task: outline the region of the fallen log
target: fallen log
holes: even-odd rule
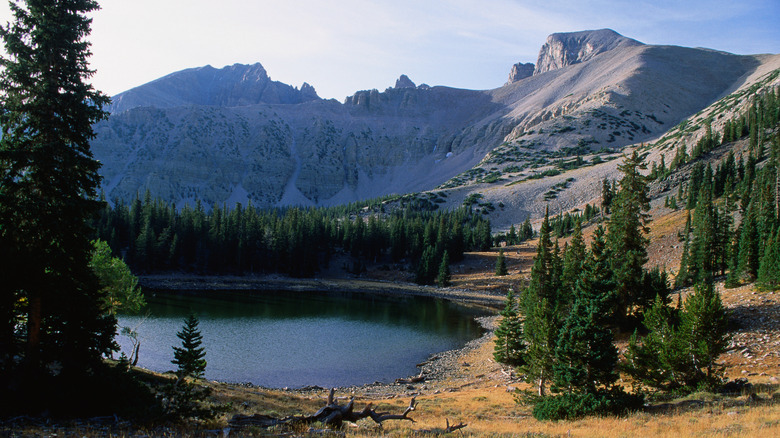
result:
[[[402,414],[393,414],[386,412],[376,412],[369,403],[363,410],[356,412],[354,408],[354,397],[352,397],[347,405],[340,405],[335,399],[335,387],[329,393],[326,405],[311,416],[291,416],[278,418],[260,414],[248,415],[236,414],[229,422],[230,426],[234,427],[253,426],[267,428],[279,425],[295,426],[321,423],[329,427],[340,428],[345,420],[354,423],[364,418],[370,418],[376,423],[381,425],[385,420],[406,420],[414,422],[408,415],[415,410],[417,404],[414,396],[411,400],[410,404]]]
[[[403,384],[407,384],[424,382],[425,381],[425,377],[424,377],[422,372],[417,376],[413,377],[406,379],[408,378],[400,378],[395,380],[396,383]]]

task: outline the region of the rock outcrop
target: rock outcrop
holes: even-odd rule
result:
[[[638,41],[625,37],[609,29],[601,29],[601,30],[566,33],[555,33],[549,36],[541,49],[537,60],[536,67],[533,74],[536,75],[561,68],[570,65],[587,61],[600,54],[617,48],[643,45]]]
[[[534,72],[535,66],[533,63],[517,63],[513,65],[506,83],[508,85],[526,78],[532,76]]]
[[[415,83],[410,80],[409,77],[404,74],[402,74],[396,82],[394,88],[398,89],[403,88],[416,88],[416,87]]]

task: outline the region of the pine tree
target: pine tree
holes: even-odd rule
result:
[[[612,207],[613,212],[608,224],[608,234],[607,238],[611,253],[616,292],[616,306],[614,314],[619,325],[624,328],[628,327],[635,306],[641,306],[638,310],[641,314],[643,303],[651,301],[646,295],[656,296],[654,292],[644,290],[641,285],[644,265],[647,261],[647,238],[649,217],[646,213],[649,209],[646,179],[639,171],[645,167],[636,151],[629,157],[624,156],[624,162],[617,167],[623,175],[620,181],[620,188],[615,197]]]
[[[494,333],[496,338],[494,342],[494,352],[493,356],[496,361],[502,363],[515,367],[521,366],[525,363],[524,358],[525,347],[522,330],[522,324],[519,318],[517,301],[515,297],[513,289],[510,288],[507,294],[504,310],[500,313],[501,319]]]
[[[507,243],[510,245],[515,245],[519,243],[519,239],[515,228],[512,224],[509,231],[507,235]]]
[[[555,351],[555,361],[553,367],[553,382],[557,389],[569,392],[578,392],[595,393],[599,388],[611,386],[618,378],[616,367],[618,360],[618,353],[616,348],[613,344],[613,337],[611,331],[598,322],[604,318],[597,303],[591,301],[584,295],[578,295],[571,311],[561,328]]]
[[[560,319],[558,311],[558,292],[557,280],[554,276],[556,263],[550,236],[549,214],[547,211],[539,232],[539,242],[537,246],[537,255],[532,268],[530,284],[521,296],[521,306],[525,318],[523,322],[523,332],[527,343],[526,362],[523,368],[529,381],[535,383],[540,396],[544,395],[546,385],[552,374],[552,368],[554,361],[554,352],[560,324]]]
[[[181,331],[177,332],[177,337],[183,342],[181,347],[173,347],[174,353],[174,358],[171,362],[178,367],[176,373],[177,377],[181,380],[187,377],[202,378],[204,374],[207,363],[204,358],[206,354],[205,349],[202,345],[203,338],[198,328],[199,322],[197,318],[194,314],[190,314],[185,320]]]
[[[500,276],[506,276],[508,273],[505,257],[503,249],[501,249],[496,260],[495,275]]]
[[[442,259],[439,269],[437,279],[437,284],[441,287],[445,287],[450,285],[451,279],[451,273],[449,268],[449,264],[450,260],[448,251],[445,250]]]
[[[718,356],[725,351],[728,338],[727,326],[728,322],[727,314],[720,300],[720,296],[708,281],[695,284],[694,293],[689,296],[683,307],[671,308],[659,296],[654,304],[645,314],[644,324],[649,333],[640,343],[636,334],[631,338],[626,356],[626,370],[635,378],[652,387],[669,389],[686,388],[692,391],[703,385],[712,386],[720,381],[720,371],[715,362]]]
[[[530,220],[530,216],[527,216],[525,220],[522,225],[521,232],[520,236],[523,241],[531,239],[533,236],[533,229]]]
[[[88,142],[95,136],[92,125],[108,116],[102,108],[110,100],[86,82],[95,73],[88,68],[89,44],[86,39],[90,32],[91,19],[87,15],[98,9],[97,2],[88,0],[27,0],[22,4],[10,2],[14,22],[0,29],[6,55],[0,57],[0,181],[0,278],[4,279],[0,307],[0,368],[12,368],[21,363],[19,370],[29,374],[46,371],[45,364],[56,362],[62,365],[61,376],[87,375],[102,366],[101,356],[116,348],[113,342],[116,320],[102,309],[102,293],[88,264],[92,253],[91,229],[86,222],[102,209],[97,197],[99,163],[92,156]]]
[[[725,351],[728,342],[728,317],[720,299],[720,295],[709,281],[698,282],[693,293],[689,296],[685,303],[679,330],[688,353],[686,357],[688,358],[686,378],[686,384],[692,388],[701,383],[712,385],[719,381],[721,371],[716,364],[717,357]]]
[[[564,253],[562,280],[562,287],[564,291],[570,291],[566,294],[572,297],[577,280],[582,273],[586,257],[586,251],[582,231],[581,222],[576,220],[574,231],[570,243]]]
[[[745,278],[749,281],[753,281],[757,277],[760,257],[759,250],[760,239],[757,222],[757,207],[755,202],[751,202],[748,207],[745,216],[741,225],[741,230],[739,240],[737,265],[734,276],[738,279]]]
[[[760,265],[758,273],[757,283],[760,288],[766,290],[775,290],[780,289],[780,226],[773,236],[767,240],[762,257],[760,261]]]

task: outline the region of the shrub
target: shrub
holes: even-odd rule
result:
[[[587,416],[602,415],[619,415],[642,408],[645,397],[641,394],[627,394],[619,387],[614,387],[609,390],[601,390],[595,393],[564,393],[559,395],[541,398],[534,406],[533,415],[537,420],[573,420]]]

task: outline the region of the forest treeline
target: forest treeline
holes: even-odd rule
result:
[[[715,389],[722,383],[723,369],[716,361],[728,343],[728,315],[714,286],[715,277],[727,274],[726,287],[756,281],[759,288],[780,289],[780,176],[777,171],[780,152],[776,98],[774,90],[756,99],[746,114],[725,124],[725,137],[731,141],[751,135],[744,157],[730,152],[714,167],[703,152],[685,160],[693,163],[687,185],[681,185],[677,195],[666,198],[666,206],[677,210],[678,204],[689,210],[685,228],[678,234],[684,249],[675,287],[695,286],[684,302],[679,297],[673,305],[666,272],[646,269],[649,198],[647,194],[649,181],[670,175],[662,161],[648,176],[641,175],[642,160],[635,151],[618,166],[623,178],[616,182],[603,181],[602,208],[610,215],[595,229],[589,249],[585,247],[579,222],[565,248],[560,249],[547,216],[542,223],[530,282],[518,297],[510,290],[496,332],[494,358],[515,368],[537,387],[537,395],[526,394],[517,400],[534,402],[534,416],[539,419],[572,419],[586,415],[620,413],[642,407],[643,392],[628,393],[617,383],[620,371],[633,377],[635,387],[688,392],[700,389]],[[620,355],[614,344],[614,332],[632,333],[626,352]],[[712,134],[710,130],[695,147],[701,149]]]
[[[406,209],[383,213],[380,208],[357,208],[351,211],[344,208],[296,208],[264,210],[238,204],[233,208],[213,208],[207,211],[200,203],[178,209],[173,205],[153,198],[147,193],[142,200],[137,198],[129,205],[119,203],[113,207],[106,205],[95,225],[97,237],[108,242],[115,255],[123,257],[135,272],[176,271],[217,274],[280,273],[296,277],[311,277],[323,268],[327,268],[334,253],[343,252],[352,256],[351,271],[359,274],[364,263],[382,261],[407,264],[416,269],[418,282],[425,284],[433,282],[446,252],[451,263],[462,259],[464,251],[489,249],[493,242],[489,219],[465,207],[451,211],[421,211]]]

